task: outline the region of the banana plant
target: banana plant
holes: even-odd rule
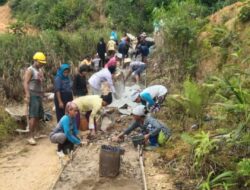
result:
[[[206,132],[202,131],[201,132],[196,134],[193,136],[188,135],[187,133],[183,133],[181,136],[182,140],[193,146],[194,153],[193,166],[196,172],[199,172],[203,166],[204,167],[206,167],[202,164],[204,164],[206,159],[207,159],[211,152],[213,150],[218,148],[217,143],[221,140],[217,139],[211,139],[209,133],[204,133]]]
[[[214,175],[214,171],[211,171],[208,175],[206,180],[199,185],[199,189],[202,190],[209,190],[213,189],[217,187],[221,187],[225,190],[228,190],[228,188],[233,186],[237,184],[234,183],[234,172],[230,171],[226,171],[218,175],[213,178],[212,177],[213,173]]]
[[[209,137],[209,133],[204,133],[206,132],[202,131],[201,132],[195,135],[194,138],[194,166],[197,172],[198,171],[199,171],[203,164],[207,155],[209,155],[210,152],[215,149],[218,148],[217,143],[218,141],[219,143],[219,139],[213,139]]]

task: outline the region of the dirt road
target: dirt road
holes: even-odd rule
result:
[[[13,189],[18,190],[28,190],[26,189],[35,190],[48,190],[53,180],[57,175],[57,174],[60,169],[60,163],[55,151],[57,147],[49,142],[48,138],[44,139],[40,139],[37,146],[33,146],[27,145],[25,139],[20,139],[13,142],[8,143],[8,145],[0,150],[0,190],[11,190]]]
[[[117,144],[110,141],[110,137],[121,132],[128,124],[131,120],[131,117],[127,116],[122,119],[119,124],[117,124],[111,129],[104,133],[100,133],[94,141],[87,146],[79,147],[73,161],[65,167],[61,175],[59,176],[62,166],[60,161],[56,153],[56,145],[51,143],[48,138],[40,139],[38,141],[38,145],[34,146],[31,146],[26,143],[24,136],[16,136],[14,141],[7,142],[5,146],[0,149],[0,190],[28,190],[51,190],[54,186],[53,190],[99,190],[103,189],[108,190],[127,190],[131,189],[136,190],[141,190],[143,186],[142,183],[142,177],[138,159],[138,152],[133,146],[130,138],[128,136],[123,143]],[[161,165],[159,155],[155,152],[145,152],[145,171],[149,190],[174,190],[171,178],[167,172]],[[116,178],[109,178],[99,177],[99,157],[100,149],[103,144],[108,145],[119,146],[125,150],[125,153],[122,157],[120,173]],[[81,134],[86,141],[87,132],[86,132]],[[117,114],[114,119],[115,120],[121,115]],[[46,133],[48,134],[50,130],[46,128]]]
[[[112,143],[108,141],[108,138],[104,138],[96,142],[91,144],[87,146],[81,147],[72,163],[67,166],[61,176],[54,189],[57,190],[99,190],[103,189],[108,190],[127,190],[131,189],[136,190],[141,190],[142,185],[141,182],[141,177],[139,164],[136,151],[130,144],[125,144],[121,147],[125,149],[125,153],[122,159],[120,171],[120,175],[114,178],[99,177],[99,154],[101,145],[105,144],[107,145]]]

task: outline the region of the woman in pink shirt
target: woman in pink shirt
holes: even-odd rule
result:
[[[118,53],[116,53],[114,57],[113,57],[105,64],[105,68],[110,68],[108,67],[115,66],[116,68],[117,64],[117,61],[120,61],[122,58],[122,54]]]

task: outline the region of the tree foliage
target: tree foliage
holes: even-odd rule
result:
[[[170,1],[168,0],[145,0],[131,0],[127,1],[119,0],[107,0],[107,2],[105,6],[105,11],[107,15],[110,19],[111,25],[118,27],[121,30],[126,31],[130,30],[138,32],[145,31],[152,31],[152,11],[157,7],[164,6],[168,5]]]
[[[88,24],[87,22],[90,22],[90,18],[89,11],[93,8],[94,4],[87,1],[75,0],[76,1],[64,0],[60,0],[62,1],[57,0],[53,1],[45,0],[39,0],[35,1],[29,0],[11,0],[10,5],[16,17],[42,29],[61,29],[68,25],[74,25],[73,29],[77,29],[79,26],[77,23],[81,17],[86,23],[82,24]],[[89,19],[84,19],[85,17]]]

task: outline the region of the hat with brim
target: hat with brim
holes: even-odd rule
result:
[[[121,53],[117,53],[115,54],[117,58],[122,59],[122,54]]]
[[[125,58],[124,61],[124,63],[130,63],[131,62],[131,58]]]
[[[146,110],[144,105],[140,105],[136,106],[132,111],[132,114],[138,116],[145,116],[146,115],[145,110]]]
[[[136,101],[136,100],[140,93],[140,92],[136,90],[134,91],[133,91],[131,95],[131,99],[133,102]]]
[[[45,60],[36,60],[40,63],[45,64],[48,62]]]

